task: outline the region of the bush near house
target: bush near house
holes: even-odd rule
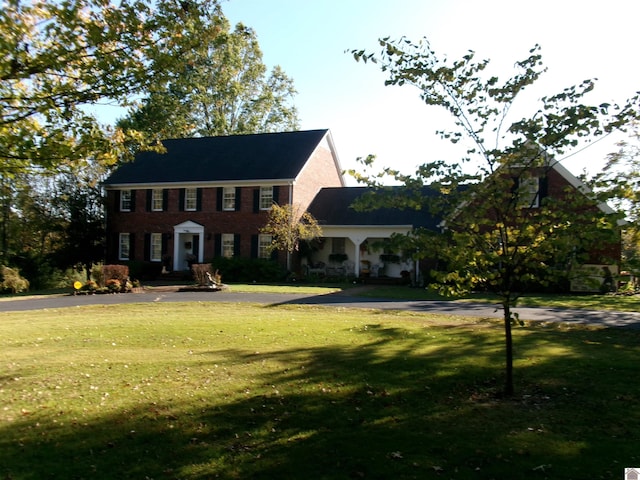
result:
[[[226,282],[271,282],[282,281],[286,279],[288,274],[285,268],[272,260],[262,259],[254,259],[239,257],[218,257],[211,260],[211,266],[214,271],[218,270]]]
[[[20,275],[19,270],[11,268],[3,265],[0,271],[3,280],[0,283],[0,288],[3,292],[18,293],[26,291],[29,289],[29,281]]]

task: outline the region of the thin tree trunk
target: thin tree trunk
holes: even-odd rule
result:
[[[514,394],[513,375],[513,348],[511,324],[510,302],[507,298],[503,304],[505,336],[506,367],[505,376],[505,390],[504,392],[506,396],[511,396]]]

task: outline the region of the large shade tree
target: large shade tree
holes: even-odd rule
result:
[[[217,5],[204,2],[199,5],[189,3],[185,13],[197,28],[185,30],[182,35],[166,46],[161,55],[152,60],[153,68],[157,73],[146,94],[137,106],[131,109],[130,114],[119,122],[120,127],[139,130],[159,139],[168,138],[257,133],[293,130],[298,128],[297,113],[292,101],[296,92],[292,81],[278,65],[267,73],[255,32],[239,23],[233,30]],[[180,60],[165,66],[166,55]],[[194,39],[199,39],[196,48],[184,48],[194,43]]]
[[[415,174],[406,174],[389,167],[377,173],[372,170],[373,156],[364,160],[365,172],[351,172],[358,180],[377,186],[388,176],[407,186],[403,198],[390,197],[383,187],[369,201],[368,208],[389,204],[428,209],[442,217],[443,235],[437,237],[423,232],[413,232],[404,239],[417,257],[433,254],[435,243],[446,243],[435,248],[446,268],[432,272],[434,285],[449,293],[459,293],[475,289],[484,289],[497,293],[503,309],[506,359],[505,394],[514,393],[512,324],[519,320],[512,310],[519,295],[530,283],[547,284],[565,277],[568,268],[587,260],[586,253],[595,246],[616,240],[616,218],[598,207],[599,200],[586,190],[569,189],[553,197],[545,191],[547,174],[557,162],[583,139],[590,139],[624,125],[636,114],[637,98],[621,106],[606,104],[591,105],[583,103],[595,84],[590,80],[541,99],[539,108],[526,117],[513,119],[509,114],[521,93],[545,72],[539,47],[533,48],[525,59],[516,63],[516,73],[505,81],[486,73],[489,60],[477,61],[473,51],[454,61],[438,56],[426,40],[417,44],[405,39],[395,41],[381,39],[381,54],[353,51],[355,59],[376,63],[388,74],[387,85],[411,85],[419,89],[422,99],[428,106],[441,107],[453,117],[453,126],[436,132],[440,137],[467,146],[466,154],[454,162],[436,161],[419,166]],[[428,184],[440,193],[437,200],[421,197],[422,187]]]

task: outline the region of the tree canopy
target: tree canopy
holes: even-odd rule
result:
[[[232,30],[218,7],[198,10],[189,9],[189,14],[197,28],[186,31],[158,57],[153,59],[154,70],[158,72],[139,106],[132,108],[129,116],[118,123],[121,127],[139,130],[157,138],[168,138],[256,133],[294,130],[298,128],[297,113],[292,101],[296,92],[291,80],[278,65],[268,75],[255,32],[240,23]],[[165,67],[165,54],[181,60]],[[198,46],[187,50],[183,43],[193,44],[193,38],[199,39]]]
[[[378,186],[382,179],[389,177],[406,185],[405,207],[428,208],[442,217],[443,234],[435,243],[433,234],[413,232],[404,239],[417,256],[439,255],[442,268],[431,272],[431,283],[448,293],[458,293],[474,289],[486,289],[498,294],[503,308],[506,345],[506,393],[513,394],[511,324],[518,319],[512,311],[519,294],[533,282],[544,285],[565,278],[568,268],[586,260],[588,250],[607,241],[615,243],[616,217],[598,208],[599,200],[588,191],[580,188],[568,189],[554,196],[546,195],[545,184],[548,174],[567,152],[581,141],[591,139],[625,125],[637,115],[637,97],[619,106],[614,104],[590,105],[583,102],[596,83],[590,79],[556,94],[541,98],[539,108],[528,117],[512,119],[510,113],[519,95],[545,73],[539,46],[535,46],[524,60],[516,62],[514,75],[504,81],[495,76],[486,74],[489,60],[477,61],[473,51],[454,61],[438,56],[426,40],[416,44],[404,38],[398,41],[380,39],[381,51],[378,55],[359,50],[352,52],[357,60],[376,63],[388,74],[387,85],[411,85],[418,88],[426,105],[445,109],[453,117],[453,126],[440,129],[436,134],[454,143],[462,142],[469,146],[465,157],[448,162],[439,160],[420,165],[414,174],[404,174],[390,167],[371,174],[373,156],[363,160],[366,172],[351,172],[359,181]],[[437,201],[420,198],[419,190],[426,183],[442,193]],[[384,206],[387,200],[383,191],[369,200],[369,207]]]

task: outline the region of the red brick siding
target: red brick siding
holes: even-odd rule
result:
[[[240,256],[247,257],[251,256],[251,236],[259,234],[259,229],[267,223],[268,211],[254,212],[254,191],[260,187],[241,187],[240,192],[240,211],[217,211],[217,187],[202,188],[201,211],[180,211],[180,189],[168,189],[168,195],[166,211],[158,212],[146,211],[147,189],[135,189],[135,212],[119,212],[118,192],[111,190],[107,192],[107,229],[109,233],[107,255],[109,263],[118,261],[118,251],[117,234],[122,233],[133,233],[133,260],[142,260],[144,256],[144,238],[146,233],[160,233],[167,234],[166,250],[169,255],[173,255],[173,226],[190,220],[204,226],[204,244],[203,257],[206,262],[215,256],[215,235],[225,233],[240,235]],[[278,194],[280,203],[289,202],[289,186],[281,185]]]
[[[339,187],[342,185],[341,180],[341,175],[330,151],[324,143],[319,145],[314,153],[307,162],[296,181],[293,194],[293,203],[302,205],[303,210],[307,208],[320,189],[324,187]]]

